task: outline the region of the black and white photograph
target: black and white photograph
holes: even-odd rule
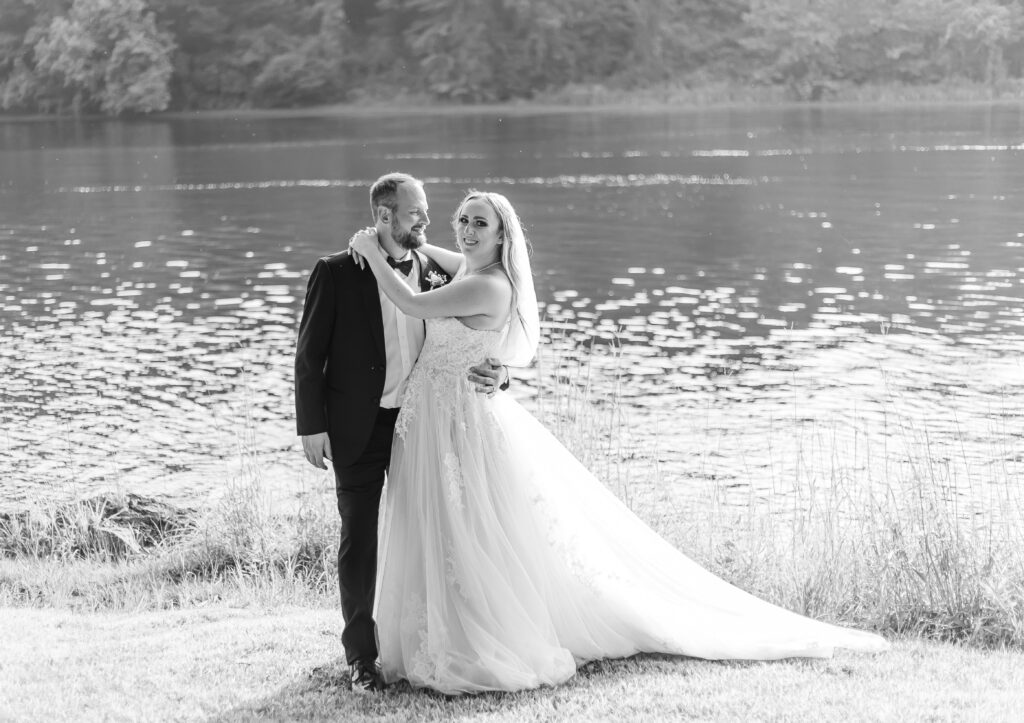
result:
[[[1024,710],[1024,0],[0,0],[0,721],[901,721],[1016,721]]]

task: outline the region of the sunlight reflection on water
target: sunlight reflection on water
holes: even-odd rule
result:
[[[153,131],[189,136],[182,142],[141,137],[137,143],[5,148],[0,181],[0,377],[3,381],[0,471],[8,502],[113,487],[195,501],[239,474],[240,451],[258,449],[265,479],[284,489],[305,473],[292,429],[291,355],[308,269],[349,230],[364,224],[365,189],[374,175],[398,162],[429,181],[435,239],[444,239],[444,217],[467,187],[493,186],[513,197],[532,237],[547,344],[539,367],[518,374],[513,394],[541,412],[555,380],[588,384],[598,405],[618,400],[628,412],[631,453],[660,478],[686,486],[714,477],[737,495],[792,495],[796,476],[864,473],[869,481],[911,475],[922,458],[953,488],[1016,484],[1021,468],[1024,233],[1021,121],[1010,116],[998,132],[976,130],[969,114],[942,130],[918,130],[919,119],[876,119],[885,130],[847,132],[865,120],[838,115],[831,126],[748,114],[726,124],[655,117],[623,127],[616,117],[506,120],[500,133],[474,116],[444,123],[410,119],[417,133],[398,145],[325,137],[337,129],[291,123],[296,140],[231,141],[193,126]],[[415,148],[427,136],[437,138],[437,152]]]

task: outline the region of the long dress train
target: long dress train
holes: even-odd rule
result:
[[[501,332],[473,330],[454,318],[428,320],[427,340],[408,382],[396,428],[396,436],[382,516],[375,616],[385,681],[402,679],[446,693],[523,689],[566,681],[581,662],[651,651],[712,659],[775,659],[787,657],[828,657],[836,647],[875,652],[889,647],[878,635],[822,623],[767,603],[714,576],[659,537],[597,480],[534,418],[506,394],[478,395],[466,378],[467,367],[494,353]]]

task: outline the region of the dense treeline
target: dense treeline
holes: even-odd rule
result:
[[[815,99],[842,85],[873,83],[929,84],[948,80],[1024,87],[1024,0],[547,0],[0,0],[0,110],[48,113],[143,113],[168,109],[283,107],[412,93],[461,102],[503,101],[578,84],[631,88],[667,83],[698,85],[714,82],[786,86],[794,98]]]

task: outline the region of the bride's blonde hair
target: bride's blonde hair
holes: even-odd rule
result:
[[[499,233],[502,239],[501,264],[512,285],[511,319],[503,341],[500,354],[502,363],[517,366],[527,366],[534,357],[539,340],[539,314],[530,261],[531,248],[523,230],[521,222],[510,201],[501,193],[471,190],[458,206],[453,219],[454,228],[465,206],[471,200],[482,200],[489,204],[499,218]]]

